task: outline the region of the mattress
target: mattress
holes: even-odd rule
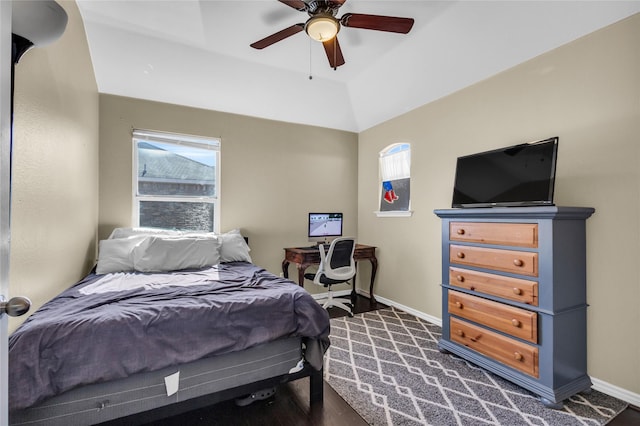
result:
[[[267,343],[237,352],[206,358],[176,367],[169,367],[157,371],[141,373],[122,379],[79,387],[49,399],[44,402],[23,410],[9,412],[10,425],[39,425],[56,426],[90,425],[177,403],[201,396],[215,393],[298,371],[302,357],[301,338],[286,338]],[[218,402],[213,396],[209,403]]]

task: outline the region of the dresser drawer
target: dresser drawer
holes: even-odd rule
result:
[[[459,344],[463,345],[484,355],[494,359],[529,375],[537,378],[539,377],[538,362],[538,348],[506,337],[466,322],[466,321],[451,317],[450,320],[450,340]]]
[[[531,223],[498,223],[476,222],[451,222],[449,226],[449,239],[453,241],[461,241],[513,246],[533,248],[538,247],[538,225]]]
[[[538,338],[537,321],[537,314],[533,312],[471,295],[450,290],[448,293],[448,313],[461,317],[533,343],[537,343]]]
[[[538,283],[533,281],[480,272],[461,268],[449,267],[449,283],[450,285],[471,290],[534,306],[538,306]]]
[[[538,276],[538,254],[535,252],[530,252],[496,249],[481,247],[454,245],[450,245],[449,259],[451,263],[461,264],[514,273],[530,276]]]

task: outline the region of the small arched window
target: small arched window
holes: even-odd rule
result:
[[[410,214],[410,180],[411,148],[409,143],[396,143],[386,147],[379,154],[380,207],[378,215],[387,215],[402,216]]]

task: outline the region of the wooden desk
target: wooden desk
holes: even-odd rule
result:
[[[285,252],[285,257],[282,263],[283,276],[288,279],[288,268],[290,263],[295,263],[298,271],[298,282],[301,287],[304,283],[304,274],[306,269],[312,265],[319,265],[320,261],[320,255],[319,248],[301,247],[296,248],[284,248]],[[371,264],[371,275],[369,292],[371,303],[375,302],[373,291],[373,287],[377,269],[377,259],[375,255],[376,246],[370,246],[357,243],[354,252],[354,259],[356,263],[361,260],[368,260]],[[356,277],[354,275],[353,282],[353,286],[351,296],[355,297],[356,293],[355,288]]]

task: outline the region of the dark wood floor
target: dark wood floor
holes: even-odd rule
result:
[[[619,415],[606,425],[611,426],[636,426],[640,425],[640,408],[636,407],[630,406]]]
[[[181,426],[187,424],[191,426],[208,425],[261,426],[267,425],[298,426],[362,426],[367,424],[328,384],[324,383],[324,402],[310,407],[308,395],[309,387],[307,378],[280,386],[274,396],[264,400],[255,402],[245,407],[238,407],[234,401],[227,401],[148,424],[150,426]],[[629,408],[607,424],[611,426],[635,426],[640,425],[640,409]],[[355,314],[375,309],[385,308],[381,303],[370,306],[368,299],[358,296],[354,310]],[[332,318],[346,315],[341,309],[330,308],[329,313]]]

